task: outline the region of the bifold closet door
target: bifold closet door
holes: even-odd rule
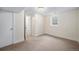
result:
[[[12,24],[12,13],[6,12],[1,12],[0,15],[0,48],[3,47],[7,46],[11,44],[12,44],[12,29],[13,31]]]

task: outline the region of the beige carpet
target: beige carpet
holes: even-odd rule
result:
[[[70,40],[57,38],[47,35],[41,35],[43,36],[33,37],[28,37],[29,40],[27,40],[23,42],[13,45],[0,49],[0,50],[7,51],[78,51],[79,49],[79,43],[75,42]]]

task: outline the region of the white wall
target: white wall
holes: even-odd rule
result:
[[[79,8],[77,11],[77,17],[78,15],[77,20],[77,29],[78,33],[77,31],[77,37],[79,41]]]
[[[77,16],[77,13],[76,10],[72,10],[72,11],[61,12],[61,13],[59,13],[57,15],[58,16],[58,25],[55,26],[52,26],[50,25],[50,20],[49,21],[50,17],[47,17],[47,19],[46,19],[46,26],[45,26],[46,28],[45,28],[45,33],[47,33],[55,36],[62,37],[62,38],[67,38],[67,39],[75,40],[75,41],[79,41],[77,36],[77,32],[79,32],[77,31],[77,18],[78,16]],[[52,14],[53,14],[53,13]],[[53,16],[53,15],[52,16]]]
[[[22,11],[18,13],[14,13],[15,25],[15,38],[14,43],[15,43],[19,42],[24,41],[24,11]]]
[[[43,16],[39,14],[36,14],[32,19],[32,35],[33,35],[37,36],[44,33],[44,30],[43,25],[44,27],[43,23],[44,21],[43,20]]]

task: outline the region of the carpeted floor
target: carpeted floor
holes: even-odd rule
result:
[[[3,51],[79,51],[79,43],[77,42],[65,39],[62,39],[50,36],[51,35],[43,35],[35,37],[31,37],[27,38],[30,39],[23,42],[12,45],[5,47],[1,49],[0,50]]]

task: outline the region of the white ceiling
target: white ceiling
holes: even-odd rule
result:
[[[63,12],[70,11],[75,9],[79,9],[78,7],[47,7],[45,12],[41,14],[47,15],[45,14],[49,14],[53,12]],[[25,12],[28,14],[32,14],[36,13],[36,11],[34,7],[27,7],[29,8],[25,8]]]
[[[35,7],[0,7],[0,11],[4,11],[13,12],[19,12],[23,10],[26,10],[24,11],[28,14],[32,14],[36,13]],[[53,12],[56,12],[54,11],[59,12],[70,11],[76,9],[78,9],[78,7],[47,7],[47,11],[46,9],[45,14]]]
[[[21,7],[0,7],[0,11],[4,11],[13,12],[19,12],[23,10],[25,8]]]

